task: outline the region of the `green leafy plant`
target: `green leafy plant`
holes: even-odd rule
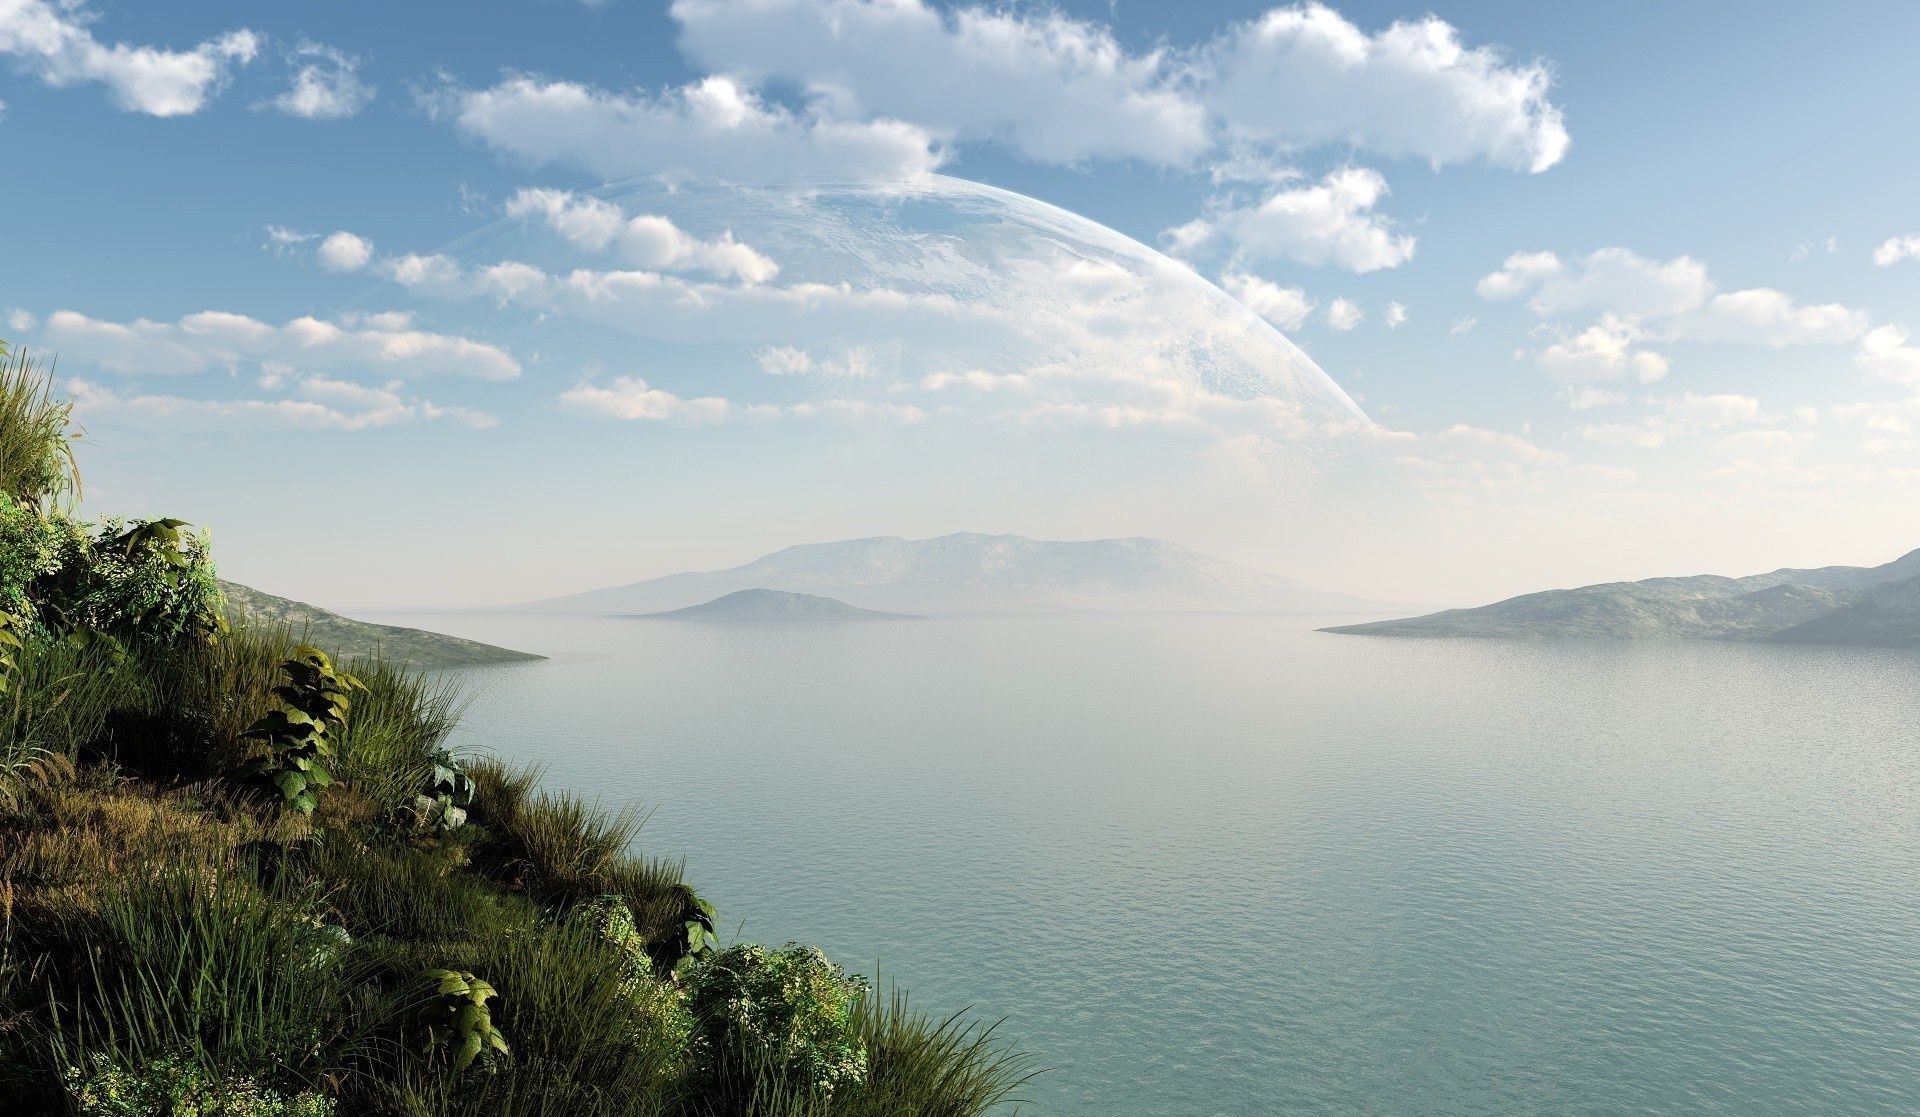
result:
[[[679,955],[673,966],[676,975],[683,974],[700,961],[710,956],[719,947],[715,929],[717,914],[712,904],[697,894],[691,886],[681,885],[685,905],[681,924],[682,936],[678,945]]]
[[[241,736],[259,742],[265,753],[242,768],[241,776],[270,783],[280,792],[287,807],[311,815],[319,791],[334,782],[325,762],[333,753],[331,734],[344,725],[351,705],[349,693],[366,689],[355,677],[336,671],[327,654],[309,645],[301,645],[281,667],[288,680],[272,690],[284,707],[268,712]]]
[[[494,1025],[487,1001],[497,996],[493,986],[469,972],[442,969],[427,972],[426,979],[434,983],[434,993],[423,1014],[427,1025],[429,1051],[443,1047],[450,1049],[454,1074],[462,1073],[478,1060],[490,1062],[494,1055],[507,1055],[509,1048],[504,1036]]]
[[[722,950],[692,970],[689,1001],[709,1056],[708,1077],[719,1078],[772,1065],[789,1081],[818,1094],[863,1083],[868,1073],[868,1050],[853,1026],[853,1011],[869,991],[866,981],[831,962],[819,948],[792,943],[776,950],[749,943]]]
[[[423,790],[415,799],[412,809],[416,822],[424,827],[448,833],[460,829],[467,821],[467,807],[473,801],[474,785],[458,758],[445,748],[437,748],[429,756],[431,767]]]
[[[18,625],[17,619],[9,613],[0,612],[0,694],[4,694],[10,689],[17,664],[15,657],[22,647],[21,641],[15,630]]]

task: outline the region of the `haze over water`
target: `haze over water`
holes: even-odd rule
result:
[[[474,698],[455,743],[548,765],[553,784],[652,808],[643,846],[688,860],[690,876],[743,938],[818,942],[851,967],[900,981],[930,1010],[972,1005],[1053,1069],[1026,1089],[1023,1113],[1129,1117],[1318,1113],[1910,1112],[1920,1107],[1920,819],[1920,659],[1911,654],[1714,644],[1401,641],[1318,635],[1299,617],[1130,617],[773,625],[445,615],[395,619],[553,655],[552,663],[466,672]]]

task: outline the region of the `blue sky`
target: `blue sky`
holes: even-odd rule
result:
[[[90,511],[181,515],[213,528],[226,573],[266,589],[344,606],[452,606],[538,596],[744,559],[791,542],[855,535],[1008,529],[1038,535],[1154,534],[1346,591],[1448,603],[1580,580],[1887,559],[1920,543],[1920,340],[1916,151],[1896,130],[1917,106],[1907,56],[1920,11],[1888,3],[1821,17],[1784,5],[1021,5],[992,9],[861,0],[705,0],[317,6],[56,4],[0,1],[0,136],[10,144],[0,334],[59,356],[59,378],[80,393]],[[591,322],[553,293],[503,295],[482,269],[541,256],[547,283],[572,268],[658,277],[745,308],[806,281],[874,295],[887,283],[850,253],[808,250],[792,221],[844,220],[857,240],[864,207],[756,216],[729,183],[781,189],[828,179],[911,194],[934,173],[1025,194],[1173,254],[1294,340],[1365,409],[1392,494],[1326,485],[1300,497],[1300,465],[1321,442],[1276,413],[1214,398],[1190,368],[1100,377],[1029,339],[986,351],[856,307],[781,327],[724,315]],[[1094,315],[1108,289],[1035,277],[1034,239],[973,257],[1021,273],[1007,288],[1049,303],[1047,323]],[[1151,339],[1112,325],[1072,358],[1088,366],[1202,327],[1168,310]],[[1152,305],[1200,313],[1209,295],[1151,285]]]

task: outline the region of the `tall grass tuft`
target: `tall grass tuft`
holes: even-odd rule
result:
[[[0,343],[0,490],[27,507],[57,507],[70,503],[80,492],[80,479],[71,447],[78,435],[71,424],[72,402],[55,394],[49,373],[26,351],[10,352]]]

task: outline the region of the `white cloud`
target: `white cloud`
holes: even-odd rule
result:
[[[1546,100],[1552,76],[1541,62],[1515,66],[1490,47],[1466,48],[1457,29],[1435,16],[1395,23],[1370,36],[1333,9],[1316,3],[1277,9],[1229,31],[1204,55],[1199,82],[1230,130],[1302,145],[1351,144],[1390,155],[1424,158],[1436,166],[1480,158],[1499,165],[1539,172],[1562,159],[1570,141],[1559,109]]]
[[[1752,397],[1734,394],[1698,395],[1688,392],[1664,402],[1666,413],[1673,421],[1690,430],[1717,429],[1757,420],[1762,416],[1759,401]]]
[[[1698,395],[1689,392],[1677,397],[1653,401],[1660,410],[1635,422],[1595,424],[1579,428],[1581,437],[1601,445],[1619,448],[1655,449],[1681,438],[1758,421],[1764,418],[1758,399],[1735,394]]]
[[[1877,266],[1888,267],[1908,259],[1920,258],[1920,235],[1908,235],[1889,238],[1874,250],[1873,261]]]
[[[1384,320],[1389,330],[1396,330],[1406,323],[1409,317],[1407,308],[1402,304],[1396,301],[1388,304],[1384,313]]]
[[[958,372],[936,372],[923,377],[919,385],[922,390],[936,392],[956,387],[966,387],[978,392],[989,393],[1004,391],[1024,392],[1032,389],[1035,383],[1033,378],[1025,374],[1015,373],[998,374],[978,369],[970,369]]]
[[[652,387],[643,379],[635,376],[619,376],[604,385],[584,381],[563,392],[559,398],[563,406],[576,410],[627,420],[661,421],[693,426],[710,425],[724,422],[735,408],[728,400],[717,397],[683,398],[665,390]]]
[[[1855,357],[1855,364],[1860,368],[1891,381],[1910,384],[1920,384],[1920,349],[1907,344],[1911,336],[1910,331],[1896,324],[1875,328],[1863,338]]]
[[[31,312],[22,308],[9,308],[6,312],[5,320],[8,328],[18,332],[25,332],[33,330],[37,324],[37,319]]]
[[[321,266],[327,270],[339,272],[353,272],[363,268],[371,261],[374,247],[370,240],[346,231],[337,231],[324,239],[318,247],[316,255]]]
[[[1286,331],[1298,330],[1316,306],[1301,287],[1282,287],[1268,280],[1242,272],[1232,272],[1222,276],[1221,285],[1230,294],[1279,329]]]
[[[1643,383],[1653,383],[1665,377],[1670,369],[1667,359],[1658,353],[1636,347],[1645,334],[1633,324],[1609,317],[1568,339],[1549,345],[1538,354],[1536,360],[1540,367],[1556,380],[1572,384],[1630,378]]]
[[[1384,178],[1370,168],[1348,167],[1331,172],[1317,184],[1277,189],[1256,206],[1221,206],[1200,222],[1170,230],[1164,236],[1174,247],[1196,248],[1219,235],[1232,243],[1238,258],[1253,260],[1289,259],[1311,265],[1335,265],[1359,274],[1398,266],[1414,256],[1415,237],[1393,232],[1389,220],[1374,212],[1375,204],[1389,192]]]
[[[1676,318],[1667,329],[1670,336],[1701,341],[1758,344],[1773,348],[1802,344],[1839,344],[1860,336],[1869,324],[1865,312],[1836,304],[1801,305],[1781,291],[1769,288],[1756,288],[1714,295],[1704,308]]]
[[[1478,324],[1477,318],[1469,316],[1458,319],[1449,326],[1448,336],[1453,337],[1463,336],[1471,332]]]
[[[1627,401],[1627,396],[1621,392],[1598,388],[1588,384],[1578,384],[1567,387],[1564,394],[1570,410],[1581,412],[1621,404]]]
[[[800,86],[839,119],[886,117],[907,120],[953,140],[994,140],[1033,160],[1066,165],[1091,158],[1128,158],[1168,165],[1188,164],[1212,144],[1205,109],[1192,95],[1171,86],[1162,54],[1130,55],[1103,26],[1044,11],[1025,13],[975,7],[943,12],[916,0],[676,0],[670,11],[682,26],[681,49],[699,65],[755,85],[777,78]]]
[[[799,376],[808,375],[835,378],[866,379],[879,373],[880,357],[869,346],[847,346],[838,355],[822,359],[801,348],[789,346],[768,346],[756,352],[756,361],[763,372],[777,376]]]
[[[82,0],[52,4],[44,0],[6,0],[0,4],[0,54],[11,55],[50,86],[63,87],[81,83],[100,83],[122,109],[164,117],[196,114],[224,84],[231,66],[249,63],[259,51],[259,38],[251,31],[236,29],[184,51],[97,41],[88,25],[93,21]]]
[[[1604,311],[1625,318],[1657,318],[1678,315],[1704,304],[1713,287],[1705,266],[1687,255],[1662,262],[1621,247],[1605,247],[1569,264],[1550,252],[1517,253],[1507,258],[1500,269],[1481,279],[1476,289],[1484,299],[1503,300],[1529,296],[1528,306],[1538,315],[1553,316],[1588,311]]]
[[[565,164],[610,178],[633,176],[758,181],[766,179],[884,181],[909,180],[931,172],[943,159],[925,128],[888,119],[852,123],[817,114],[801,115],[763,100],[731,79],[711,77],[660,93],[618,93],[573,83],[520,76],[483,90],[447,89],[426,98],[431,111],[496,150],[533,161]]]
[[[1789,252],[1789,262],[1799,263],[1807,259],[1817,251],[1830,255],[1835,254],[1839,251],[1839,243],[1837,237],[1829,236],[1819,240],[1800,242]]]
[[[730,230],[711,240],[701,240],[686,233],[665,216],[646,214],[628,219],[619,207],[602,199],[546,188],[522,188],[509,199],[504,208],[509,216],[542,218],[549,226],[576,246],[599,252],[615,244],[626,261],[643,267],[670,270],[696,270],[753,283],[772,281],[779,273],[778,265],[756,250],[735,240]]]
[[[1357,304],[1344,298],[1337,298],[1326,308],[1325,317],[1328,327],[1336,331],[1345,332],[1353,329],[1364,319],[1364,314]]]
[[[105,322],[67,309],[50,314],[43,330],[48,343],[59,348],[64,359],[127,375],[182,375],[247,364],[295,370],[304,373],[359,371],[396,375],[457,375],[489,380],[512,379],[520,374],[520,365],[509,353],[486,343],[413,329],[404,315],[372,315],[336,323],[305,316],[276,325],[229,312],[204,311],[167,323],[141,319],[129,323]]]
[[[293,51],[292,60],[298,66],[290,87],[268,104],[285,114],[312,120],[343,119],[357,114],[373,99],[375,90],[358,76],[358,60],[332,47],[304,40]]]
[[[499,421],[487,413],[460,407],[444,407],[422,399],[404,397],[403,386],[396,381],[377,388],[313,375],[293,383],[291,398],[213,400],[154,394],[126,393],[82,379],[72,379],[65,385],[79,415],[86,418],[151,420],[276,428],[363,430],[441,419],[475,430],[497,426]]]
[[[970,6],[942,11],[920,0],[676,0],[671,11],[682,27],[681,48],[696,62],[750,84],[783,81],[838,118],[885,116],[913,121],[957,142],[997,142],[1029,159],[1059,164],[1109,157],[1185,167],[1208,155],[1221,164],[1239,162],[1236,151],[1336,144],[1444,164],[1476,159],[1525,170],[1542,171],[1560,159],[1569,143],[1559,110],[1546,99],[1551,75],[1539,62],[1515,66],[1490,47],[1466,48],[1454,27],[1432,17],[1367,34],[1323,4],[1274,10],[1259,20],[1231,26],[1182,57],[1159,49],[1129,54],[1107,26],[1053,12]]]

